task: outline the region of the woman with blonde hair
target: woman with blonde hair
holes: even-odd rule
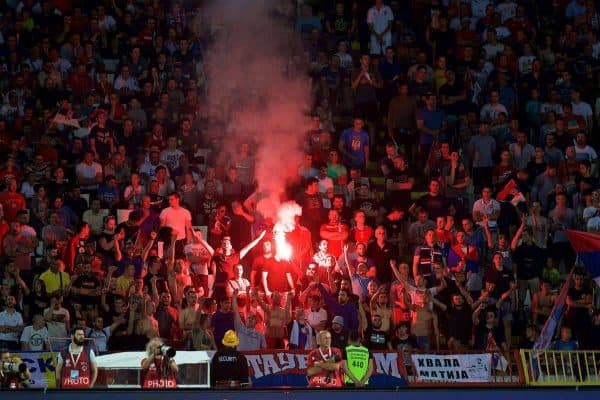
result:
[[[146,344],[146,357],[141,361],[142,375],[142,388],[176,388],[177,384],[175,376],[179,370],[174,358],[175,354],[175,350],[164,343],[160,338],[153,338]]]

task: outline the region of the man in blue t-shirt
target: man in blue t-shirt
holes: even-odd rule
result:
[[[444,131],[446,127],[446,116],[444,111],[437,107],[437,99],[435,94],[428,92],[425,97],[425,106],[417,111],[417,127],[419,134],[419,141],[421,156],[424,157],[428,157],[433,143],[436,140],[444,141]]]
[[[352,129],[348,128],[342,132],[338,146],[340,152],[343,156],[343,164],[349,169],[353,167],[362,169],[365,165],[369,158],[369,134],[363,129],[364,125],[364,120],[360,117],[355,117]]]

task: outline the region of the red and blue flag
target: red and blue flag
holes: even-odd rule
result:
[[[579,259],[583,264],[593,280],[600,286],[600,235],[598,234],[572,230],[565,230],[566,233],[570,242],[577,254]]]

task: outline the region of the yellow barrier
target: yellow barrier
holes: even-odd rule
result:
[[[525,383],[530,386],[600,386],[600,351],[567,351],[545,350],[520,350],[521,359],[524,373]]]

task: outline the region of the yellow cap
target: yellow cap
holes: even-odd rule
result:
[[[239,339],[235,331],[233,330],[228,330],[225,334],[222,340],[222,344],[228,347],[235,347],[239,345]]]

